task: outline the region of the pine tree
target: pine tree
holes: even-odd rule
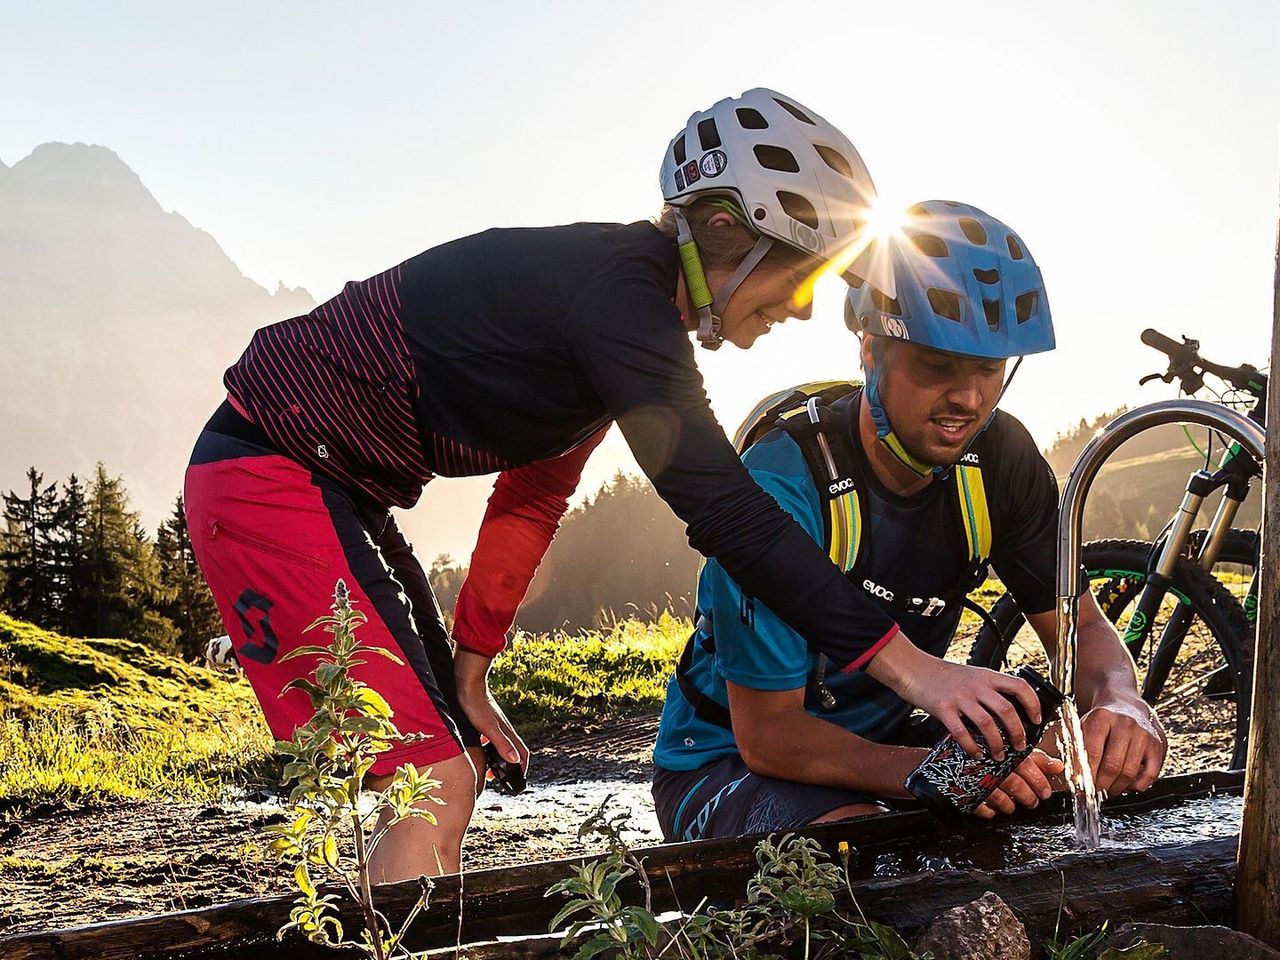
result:
[[[43,476],[33,466],[27,470],[28,494],[25,498],[13,491],[4,495],[5,538],[0,560],[5,570],[4,591],[0,596],[0,605],[13,615],[45,627],[56,627],[59,618],[58,595],[54,569],[56,515],[58,503],[55,484],[43,485]]]
[[[83,631],[86,635],[123,637],[147,644],[165,652],[177,653],[177,632],[172,622],[158,611],[170,597],[161,583],[159,567],[154,550],[136,514],[128,509],[128,497],[121,478],[109,476],[103,464],[98,463],[90,486],[86,506],[87,515],[84,586],[87,590],[89,622]]]
[[[68,636],[83,636],[91,632],[93,601],[87,585],[87,547],[89,519],[85,487],[74,472],[63,484],[63,492],[56,511],[56,536],[54,550],[54,576],[59,602],[59,630]]]
[[[217,607],[199,568],[192,548],[184,510],[183,496],[178,494],[170,517],[162,523],[157,532],[155,551],[159,567],[159,581],[169,599],[159,607],[159,612],[170,620],[178,631],[178,647],[186,659],[197,659],[202,655],[205,641],[224,632]]]

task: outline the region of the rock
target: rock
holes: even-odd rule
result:
[[[1108,941],[1109,946],[1123,948],[1143,940],[1149,943],[1164,945],[1167,951],[1164,960],[1268,960],[1280,960],[1280,952],[1246,934],[1226,927],[1212,926],[1180,927],[1146,923],[1126,923],[1116,929]]]
[[[1024,927],[1004,901],[993,892],[987,892],[980,898],[968,904],[948,910],[935,919],[926,930],[916,948],[918,952],[930,951],[936,960],[1030,960],[1030,944]]]

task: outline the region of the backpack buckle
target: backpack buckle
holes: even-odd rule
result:
[[[946,600],[936,597],[928,598],[911,598],[907,600],[905,605],[908,612],[914,613],[924,617],[933,617],[938,615],[946,609]]]

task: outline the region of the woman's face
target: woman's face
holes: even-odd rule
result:
[[[783,323],[789,318],[808,320],[812,314],[812,301],[806,295],[804,305],[796,303],[795,296],[808,277],[813,268],[801,265],[770,265],[767,259],[750,273],[733,294],[723,312],[721,333],[724,339],[743,349],[749,349],[759,337],[765,335],[775,323]],[[708,278],[713,290],[727,279],[732,271],[726,269],[720,277],[715,276],[721,271],[712,271]]]

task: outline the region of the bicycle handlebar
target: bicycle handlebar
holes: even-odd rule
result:
[[[1188,354],[1194,359],[1198,346],[1198,342],[1190,341],[1184,344],[1180,344],[1150,327],[1142,332],[1141,337],[1143,343],[1165,353],[1171,357]]]
[[[1152,375],[1168,383],[1176,379],[1180,380],[1182,388],[1188,395],[1193,394],[1203,387],[1203,373],[1208,373],[1220,378],[1239,390],[1247,392],[1260,399],[1266,397],[1267,377],[1250,364],[1229,367],[1206,360],[1198,355],[1199,342],[1185,337],[1181,344],[1149,327],[1140,335],[1143,343],[1167,355],[1170,359],[1170,365],[1166,373]]]

